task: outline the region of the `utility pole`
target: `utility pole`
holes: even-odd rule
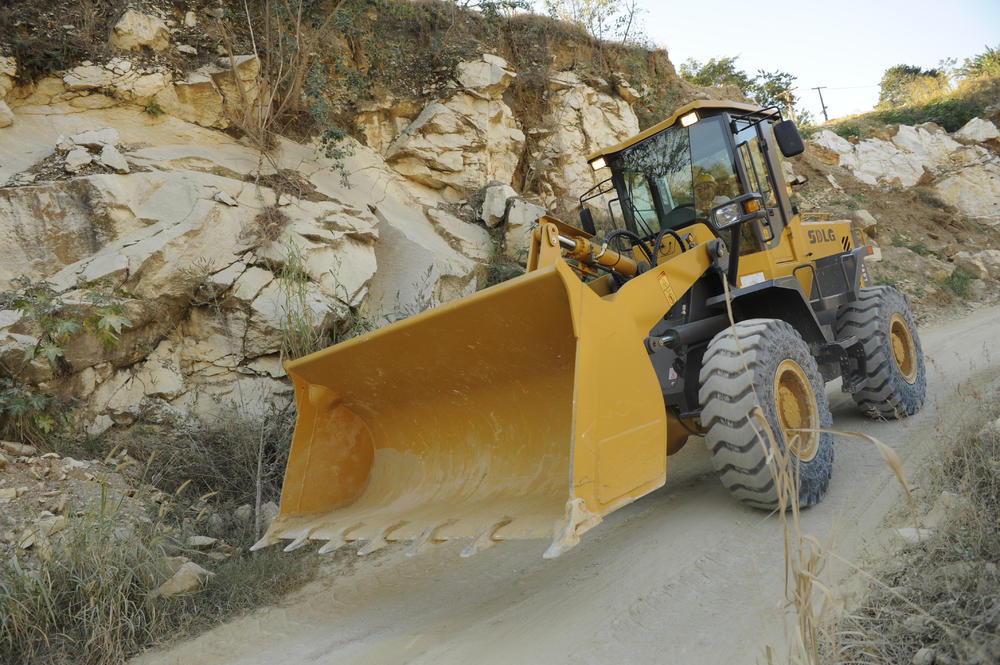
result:
[[[827,86],[822,86],[818,87],[811,88],[818,91],[820,99],[822,110],[824,117],[824,121],[828,121],[827,108],[826,110],[825,104],[823,100],[821,90]]]

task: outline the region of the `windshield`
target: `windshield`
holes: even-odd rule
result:
[[[709,209],[738,195],[740,191],[733,155],[722,117],[706,118],[688,128],[676,125],[660,132],[623,151],[611,167],[620,175],[625,191],[621,193],[622,206],[626,219],[632,222],[640,236],[650,236],[666,228],[675,229],[695,221],[707,221]]]

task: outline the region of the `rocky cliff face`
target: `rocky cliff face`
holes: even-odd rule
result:
[[[283,140],[267,155],[226,132],[240,103],[258,94],[260,66],[253,56],[215,59],[182,77],[136,58],[131,49],[177,49],[162,18],[129,11],[114,28],[115,54],[104,62],[85,62],[26,86],[16,86],[14,60],[0,57],[0,290],[11,290],[20,276],[48,282],[65,308],[93,308],[86,295],[95,288],[113,289],[123,302],[127,319],[117,346],[104,349],[91,334],[78,333],[65,340],[59,362],[23,359],[45,334],[37,319],[9,309],[0,311],[0,366],[44,390],[78,398],[91,434],[140,418],[216,418],[262,411],[291,397],[282,362],[292,345],[310,344],[413,313],[472,292],[486,283],[492,263],[522,261],[531,224],[548,210],[563,214],[576,208],[577,197],[601,179],[584,161],[591,151],[620,141],[640,130],[633,105],[639,96],[619,74],[612,82],[585,80],[572,70],[552,71],[545,80],[544,107],[527,114],[510,90],[519,73],[505,59],[487,53],[458,64],[455,83],[421,99],[382,98],[365,106],[354,121],[363,142],[348,139],[342,165],[323,157],[318,147]],[[977,125],[952,138],[928,127],[904,128],[890,141],[867,140],[855,146],[825,132],[814,142],[818,155],[869,183],[904,186],[932,179],[941,196],[970,216],[1000,223],[994,126]],[[719,93],[680,86],[687,98]],[[514,189],[529,187],[535,194],[529,202]]]
[[[44,333],[33,318],[8,309],[0,318],[0,359],[7,368],[51,391],[80,399],[92,433],[141,417],[217,417],[224,413],[261,411],[291,395],[282,366],[282,348],[297,325],[314,333],[368,325],[410,314],[472,292],[485,283],[484,266],[502,256],[521,257],[530,225],[546,208],[520,199],[510,184],[526,162],[545,193],[536,203],[567,206],[596,181],[585,154],[638,131],[638,120],[627,101],[586,84],[571,72],[555,72],[542,127],[525,126],[504,96],[517,73],[504,59],[489,54],[459,64],[457,84],[439,96],[417,101],[379,101],[358,116],[356,124],[367,145],[348,139],[348,156],[339,169],[313,146],[284,141],[268,156],[220,131],[230,125],[238,87],[255,96],[259,68],[255,58],[219,59],[180,79],[163,68],[138,65],[128,48],[170,49],[169,33],[158,17],[129,12],[114,29],[116,54],[106,62],[87,62],[26,87],[14,86],[15,61],[0,60],[0,96],[4,101],[0,140],[0,285],[10,290],[19,276],[48,282],[66,307],[86,306],[84,294],[98,284],[122,292],[128,321],[118,346],[105,351],[91,335],[78,334],[66,341],[60,362],[22,361]],[[527,131],[538,135],[528,152]],[[514,211],[508,234],[508,208]]]

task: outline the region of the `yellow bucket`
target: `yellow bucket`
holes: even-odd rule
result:
[[[294,384],[298,416],[285,477],[279,515],[254,549],[290,539],[289,550],[312,540],[326,540],[321,552],[363,540],[362,554],[399,540],[413,542],[412,550],[452,539],[469,539],[464,556],[504,539],[552,538],[546,557],[556,556],[577,543],[581,534],[601,521],[602,516],[664,484],[667,416],[656,377],[642,341],[671,300],[664,287],[667,273],[641,275],[616,294],[600,295],[560,262],[286,364]]]

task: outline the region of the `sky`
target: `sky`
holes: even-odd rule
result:
[[[823,121],[819,97],[814,87],[825,86],[822,93],[830,119],[870,110],[878,100],[879,82],[884,71],[897,64],[915,65],[925,69],[936,67],[943,58],[952,57],[961,61],[1000,43],[1000,0],[848,0],[777,2],[758,2],[726,0],[639,0],[641,26],[654,44],[666,48],[675,67],[690,58],[703,62],[713,57],[738,56],[737,66],[753,75],[758,69],[785,71],[797,77],[797,94],[816,120]]]

